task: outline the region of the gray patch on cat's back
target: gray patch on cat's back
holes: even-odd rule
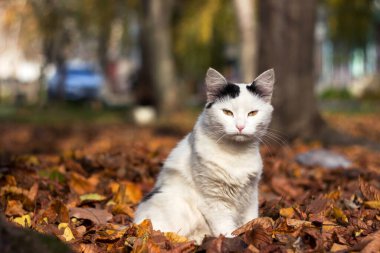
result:
[[[143,197],[142,201],[141,202],[141,203],[144,202],[148,201],[150,199],[156,194],[161,193],[161,187],[155,187],[153,190]]]

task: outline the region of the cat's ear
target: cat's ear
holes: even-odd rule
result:
[[[273,91],[273,87],[275,80],[275,74],[274,69],[269,69],[258,76],[249,87],[250,90],[254,90],[254,92],[258,94],[265,102],[270,103]]]
[[[215,101],[218,95],[220,90],[226,85],[227,85],[227,80],[219,72],[212,68],[209,68],[207,71],[205,80],[206,86],[207,101],[208,103],[213,102]]]

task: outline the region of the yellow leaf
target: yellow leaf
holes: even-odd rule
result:
[[[364,205],[370,208],[375,209],[380,209],[380,201],[367,201],[363,203],[365,204]]]
[[[106,199],[106,197],[102,195],[95,193],[92,193],[88,194],[84,194],[80,196],[80,200],[83,202],[84,201],[101,201],[105,199]]]
[[[356,237],[360,236],[363,232],[365,230],[361,229],[360,230],[355,232],[355,237]]]
[[[326,197],[326,198],[334,200],[338,200],[341,196],[341,192],[339,188],[338,190],[330,192],[324,196]]]
[[[328,232],[336,228],[338,225],[334,223],[333,222],[328,220],[324,220],[322,226],[323,233],[324,232]]]
[[[142,237],[144,238],[149,236],[152,232],[152,225],[150,220],[149,219],[145,219],[145,220],[141,222],[141,223],[137,225],[137,237]]]
[[[14,222],[22,226],[23,227],[31,227],[31,218],[29,214],[25,214],[27,215],[24,215],[20,217],[14,218],[13,221]]]
[[[344,213],[339,207],[335,207],[335,205],[333,208],[333,212],[336,219],[341,221],[345,223],[348,223],[348,219],[346,215]]]
[[[173,232],[165,232],[164,234],[171,242],[175,243],[179,243],[188,242],[188,239],[185,237],[179,235]]]
[[[281,208],[279,212],[282,217],[291,218],[294,214],[294,209],[291,207],[287,208]]]
[[[64,237],[65,241],[70,241],[74,239],[75,239],[75,238],[69,226],[68,227],[68,223],[61,223],[58,225],[58,229],[64,229],[64,232],[62,236]]]
[[[330,251],[333,252],[342,251],[346,251],[348,248],[348,246],[335,243],[334,243],[331,248]]]
[[[68,225],[68,223],[61,223],[58,225],[58,229],[62,229],[67,227]]]

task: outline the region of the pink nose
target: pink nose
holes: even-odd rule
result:
[[[238,132],[242,132],[242,131],[244,128],[244,126],[238,126],[237,124],[236,128],[240,131]]]

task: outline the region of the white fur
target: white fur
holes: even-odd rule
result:
[[[248,91],[247,84],[237,84],[240,88],[240,93],[238,97],[215,100],[211,108],[205,109],[198,119],[193,131],[183,139],[171,153],[165,163],[156,183],[157,192],[148,199],[140,203],[135,215],[135,222],[139,223],[146,219],[151,219],[154,229],[165,231],[171,231],[195,240],[200,243],[205,235],[217,236],[221,234],[230,237],[233,230],[258,216],[258,184],[262,171],[262,162],[259,150],[259,141],[271,119],[272,106],[259,97]],[[223,108],[233,112],[233,116],[225,115]],[[258,111],[255,116],[247,116],[250,111]],[[240,134],[237,126],[245,126]],[[218,72],[211,75],[214,79]]]

